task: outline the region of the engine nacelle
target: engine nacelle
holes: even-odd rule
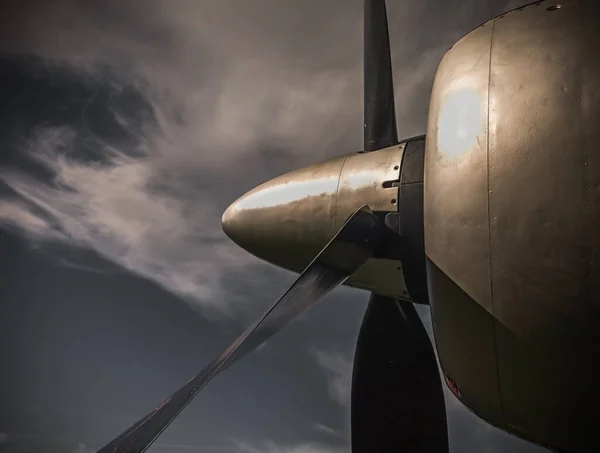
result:
[[[596,420],[589,420],[600,405],[599,372],[595,362],[600,355],[600,150],[600,32],[597,0],[560,2],[541,1],[498,17],[470,32],[447,52],[437,71],[431,99],[427,135],[424,182],[424,217],[429,293],[439,359],[450,388],[473,411],[487,421],[533,442],[570,452],[597,451],[598,443]]]

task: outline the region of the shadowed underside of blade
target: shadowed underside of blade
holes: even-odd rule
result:
[[[353,453],[405,451],[409,452],[436,453],[448,451],[446,415],[439,373],[433,348],[422,323],[412,303],[398,301],[372,294],[361,328],[355,354],[352,387],[352,449]]]

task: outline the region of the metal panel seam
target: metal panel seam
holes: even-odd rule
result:
[[[333,228],[332,235],[333,233],[334,235],[337,230],[338,205],[339,201],[339,193],[341,178],[345,164],[349,157],[350,156],[346,156],[340,167],[340,168],[336,190],[336,194],[335,203],[333,211],[334,211],[333,222]]]
[[[492,27],[490,39],[490,52],[489,59],[488,82],[487,115],[487,154],[486,158],[487,168],[487,207],[488,229],[489,262],[490,282],[490,298],[492,313],[494,319],[492,325],[494,341],[494,349],[496,368],[496,372],[501,415],[504,426],[506,426],[506,419],[502,395],[500,376],[498,352],[497,327],[496,329],[497,322],[494,303],[493,270],[492,267],[493,262],[492,255],[491,228],[490,201],[490,119],[490,101],[492,77],[492,65],[493,47],[495,26],[498,19],[494,19],[492,23]]]

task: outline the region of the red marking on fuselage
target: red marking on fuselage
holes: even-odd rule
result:
[[[457,383],[449,377],[445,375],[448,386],[453,393],[458,397],[460,398],[461,396],[460,390],[459,389]]]

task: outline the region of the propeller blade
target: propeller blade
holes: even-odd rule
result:
[[[447,425],[444,398],[434,350],[413,304],[382,296],[372,293],[360,331],[355,354],[352,382],[351,423],[352,453],[361,453],[402,451],[436,453],[448,452]],[[364,0],[364,151],[369,152],[398,144],[389,36],[385,0]]]
[[[396,451],[436,453],[448,452],[447,426],[443,392],[433,347],[413,304],[372,294],[360,331],[355,354],[352,382],[351,411],[351,440],[353,453],[391,452]]]
[[[364,150],[368,152],[392,146],[398,143],[396,123],[393,82],[388,28],[386,12],[385,0],[365,0],[364,5],[364,139]]]
[[[286,324],[313,306],[326,295],[342,283],[374,254],[382,243],[385,236],[385,227],[371,211],[364,205],[352,215],[333,238],[278,301],[253,325],[248,329],[214,361],[186,384],[163,402],[155,409],[114,440],[98,451],[98,453],[143,453],[195,396],[215,375],[262,344]]]

